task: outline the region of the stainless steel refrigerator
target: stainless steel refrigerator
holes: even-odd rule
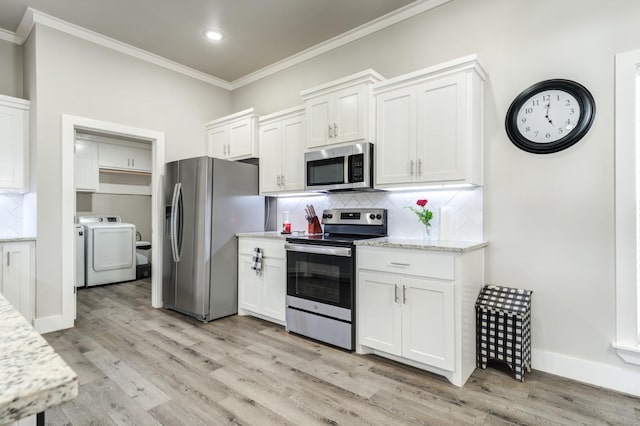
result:
[[[195,317],[205,322],[237,313],[237,242],[236,233],[259,231],[264,229],[265,200],[258,194],[258,166],[206,157],[199,157],[166,164],[165,177],[165,208],[163,270],[163,307]]]

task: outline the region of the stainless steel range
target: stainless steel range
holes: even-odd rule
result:
[[[285,247],[287,251],[287,298],[286,321],[287,330],[302,335],[352,351],[355,346],[355,267],[356,251],[355,240],[387,236],[387,209],[332,209],[323,211],[322,220],[324,227],[324,234],[288,238]]]

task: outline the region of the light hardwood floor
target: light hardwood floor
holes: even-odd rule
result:
[[[228,424],[257,425],[285,424],[294,425],[389,425],[422,424],[445,425],[486,424],[492,425],[597,424],[640,425],[640,399],[535,371],[527,375],[524,383],[516,382],[501,365],[485,370],[477,370],[462,389],[437,376],[374,356],[363,356],[338,350],[286,332],[283,328],[254,318],[234,316],[204,324],[179,314],[150,307],[150,282],[143,281],[79,290],[76,328],[44,335],[48,341],[79,375],[80,390],[77,399],[46,411],[46,423],[53,425],[106,425],[121,424],[152,425],[205,425]]]

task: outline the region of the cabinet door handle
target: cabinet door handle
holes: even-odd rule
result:
[[[130,158],[126,159],[128,160],[127,166],[130,167]]]
[[[230,144],[226,145],[228,146],[228,154],[231,155],[231,146]]]
[[[410,163],[410,175],[413,176],[414,172],[414,160],[411,160]]]
[[[131,160],[131,166],[134,167],[135,167],[135,160],[133,157]]]
[[[283,175],[281,175],[281,182],[282,186],[285,186],[285,176]]]
[[[277,175],[277,186],[281,186],[281,175]]]
[[[7,266],[9,267],[11,264],[11,252],[9,252],[11,251],[7,252]]]
[[[406,267],[410,266],[410,263],[400,262],[390,262],[391,265],[398,266],[402,266]]]
[[[406,287],[407,286],[403,285],[403,304],[406,304],[407,299],[406,298]]]
[[[338,131],[337,126],[334,122],[333,129],[334,137],[337,137],[338,135]]]
[[[333,137],[333,130],[331,125],[328,125],[328,137],[331,138]]]
[[[227,146],[225,143],[223,146],[223,156],[226,156],[227,152]]]
[[[398,294],[398,285],[396,284],[394,284],[394,299],[395,303],[398,303],[399,299]]]
[[[422,175],[422,160],[419,158],[417,161],[417,173],[418,175]]]

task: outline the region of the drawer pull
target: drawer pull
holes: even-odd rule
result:
[[[398,303],[399,299],[398,294],[398,285],[396,284],[394,284],[394,297],[395,303]]]
[[[403,285],[403,304],[406,304],[407,299],[406,298],[406,287],[407,286]]]
[[[410,266],[410,263],[400,262],[390,262],[391,265],[398,266]]]

